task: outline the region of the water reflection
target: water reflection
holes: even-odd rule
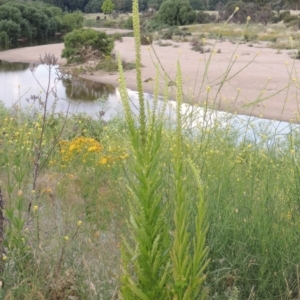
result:
[[[62,80],[57,80],[61,75],[57,66],[52,68],[50,79],[50,86],[55,88],[54,90],[56,97],[52,94],[47,107],[51,107],[55,99],[59,98],[55,106],[55,111],[60,112],[78,113],[83,112],[93,115],[99,115],[99,111],[108,110],[105,115],[105,119],[110,118],[117,113],[115,105],[117,102],[115,89],[112,85],[107,85],[74,77],[73,78],[69,75]],[[30,71],[29,64],[19,63],[11,63],[4,61],[0,61],[0,100],[8,107],[16,106],[24,108],[32,106],[39,107],[38,102],[37,104],[27,100],[34,98],[31,96],[40,96],[42,101],[44,101],[45,95],[45,91],[48,85],[49,75],[49,70],[47,66],[43,65],[38,65],[35,69],[34,74]]]
[[[11,63],[6,61],[0,60],[0,71],[3,72],[13,72],[24,71],[30,68],[28,63]]]
[[[78,78],[73,78],[67,77],[62,79],[62,83],[65,88],[66,94],[69,98],[73,100],[88,101],[93,101],[101,99],[102,100],[107,100],[110,94],[115,94],[115,89],[112,85],[104,84],[100,84],[96,82],[85,80]]]

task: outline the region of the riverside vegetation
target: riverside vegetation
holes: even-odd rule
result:
[[[42,88],[41,94],[29,97],[32,107],[28,109],[1,107],[0,168],[1,189],[0,202],[4,201],[4,227],[0,267],[2,287],[0,291],[2,299],[246,299],[299,299],[299,213],[299,153],[300,137],[298,129],[291,125],[288,133],[284,134],[270,129],[267,124],[257,129],[255,137],[246,135],[243,130],[221,120],[211,121],[208,108],[204,108],[204,121],[194,127],[184,126],[184,119],[192,117],[181,112],[182,94],[180,64],[177,63],[175,123],[170,125],[164,113],[168,96],[168,78],[157,65],[157,78],[164,75],[166,82],[163,102],[158,101],[159,88],[154,89],[154,107],[150,112],[146,109],[140,72],[138,1],[134,1],[133,21],[136,41],[136,62],[140,114],[136,117],[130,111],[124,76],[120,62],[120,90],[126,117],[106,121],[83,115],[57,114],[48,104],[49,96],[55,93],[55,84]],[[55,58],[47,53],[40,61],[47,66],[49,73],[54,72]],[[256,127],[250,116],[245,128]],[[209,86],[206,91],[209,99]]]

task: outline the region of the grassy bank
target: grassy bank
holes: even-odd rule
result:
[[[122,119],[115,119],[106,123],[102,119],[94,120],[87,116],[77,115],[66,118],[62,115],[51,114],[43,126],[42,115],[3,108],[0,109],[2,124],[1,147],[1,187],[5,203],[6,226],[5,233],[5,245],[2,256],[3,279],[5,284],[2,293],[8,299],[66,299],[71,295],[78,299],[111,299],[119,285],[120,233],[126,234],[125,219],[126,179],[122,170],[130,170],[130,165],[135,161],[131,158],[127,127]],[[218,122],[209,127],[201,128],[191,137],[189,132],[184,132],[183,147],[186,156],[192,158],[200,172],[203,187],[209,227],[207,238],[210,259],[205,286],[211,299],[273,299],[293,299],[298,294],[299,230],[299,172],[298,157],[299,137],[298,130],[284,135],[267,133],[266,128],[262,128],[257,141],[241,136],[241,132],[232,127]],[[174,136],[171,129],[163,129],[163,146],[160,151],[163,158],[163,192],[167,198],[172,182],[172,154],[174,150]],[[37,177],[36,188],[32,190],[38,143],[42,129],[44,132],[41,151],[41,168]],[[184,177],[183,182],[191,191],[187,200],[192,202],[197,200],[192,178]],[[29,202],[32,207],[28,213]]]

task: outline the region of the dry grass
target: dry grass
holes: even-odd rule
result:
[[[300,30],[296,30],[292,28],[286,27],[282,22],[277,24],[270,24],[267,26],[260,24],[251,24],[245,29],[245,25],[233,24],[228,24],[225,26],[217,23],[205,24],[201,24],[186,26],[188,31],[192,33],[193,37],[185,37],[185,39],[190,40],[194,37],[203,37],[213,39],[226,39],[234,42],[238,41],[242,43],[248,42],[250,46],[256,45],[258,47],[265,47],[280,50],[291,50],[300,48]]]

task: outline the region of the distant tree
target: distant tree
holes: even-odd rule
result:
[[[139,0],[139,9],[140,11],[144,11],[147,10],[148,6],[148,0]]]
[[[4,6],[0,6],[0,20],[11,20],[17,23],[22,19],[22,15],[19,9],[10,5],[2,5]]]
[[[286,1],[291,8],[297,10],[300,8],[300,5],[299,0],[286,0]]]
[[[158,19],[163,23],[172,26],[177,25],[175,26],[192,24],[195,20],[196,16],[196,12],[193,9],[190,4],[187,0],[167,0],[161,4],[158,14]]]
[[[240,23],[245,23],[248,16],[251,16],[251,21],[256,22],[260,22],[265,25],[273,19],[275,15],[275,12],[273,12],[269,4],[262,6],[252,2],[234,1],[226,3],[226,5],[222,5],[218,7],[219,15],[219,20],[227,20],[231,16],[235,9],[235,7],[239,7],[239,9],[231,18],[231,22]]]
[[[17,45],[17,41],[21,38],[25,38],[31,41],[39,41],[54,37],[56,33],[64,29],[67,33],[68,32],[74,29],[78,29],[82,27],[83,19],[82,13],[77,12],[70,14],[63,13],[62,9],[55,7],[50,7],[40,2],[23,2],[12,1],[0,6],[0,32],[3,32],[7,35],[1,34],[1,43],[6,43],[6,35],[9,39],[9,46],[13,47]]]
[[[22,13],[22,17],[28,21],[30,25],[30,29],[32,33],[32,37],[35,39],[43,39],[48,37],[49,33],[49,18],[44,11],[44,10],[31,5],[27,5],[25,9],[24,9]]]
[[[205,5],[204,5],[203,1],[199,0],[189,0],[190,2],[190,4],[194,10],[200,10],[205,9]]]
[[[65,30],[65,31],[70,32],[75,29],[80,29],[82,26],[84,18],[82,13],[79,11],[75,11],[77,12],[69,13],[64,15],[62,20],[63,22],[63,26]]]
[[[102,0],[101,1],[97,0],[90,0],[85,7],[84,10],[85,13],[97,13],[101,11],[101,6],[103,2]]]
[[[148,7],[149,7],[153,8],[157,10],[161,7],[159,6],[165,1],[163,0],[148,0]]]
[[[125,12],[131,12],[132,10],[132,0],[125,0],[121,2],[123,3],[122,4],[119,9],[120,10],[121,10]]]
[[[78,29],[80,30],[75,30],[69,33],[65,36],[64,41],[65,47],[62,53],[62,57],[67,58],[68,62],[81,62],[85,61],[87,55],[93,53],[98,56],[105,55],[110,55],[112,51],[114,46],[114,42],[112,38],[108,36],[105,32],[96,31],[91,29]]]
[[[101,8],[102,12],[105,14],[109,14],[114,10],[115,6],[113,2],[111,1],[113,0],[105,0],[102,5]]]
[[[89,0],[64,0],[63,2],[65,7],[67,7],[69,11],[75,11],[77,10],[84,11],[84,7],[87,5],[88,1]]]
[[[6,19],[0,21],[0,32],[5,32],[9,39],[10,45],[13,44],[15,44],[20,37],[21,32],[21,28],[20,25],[15,22],[11,20],[6,20]]]

